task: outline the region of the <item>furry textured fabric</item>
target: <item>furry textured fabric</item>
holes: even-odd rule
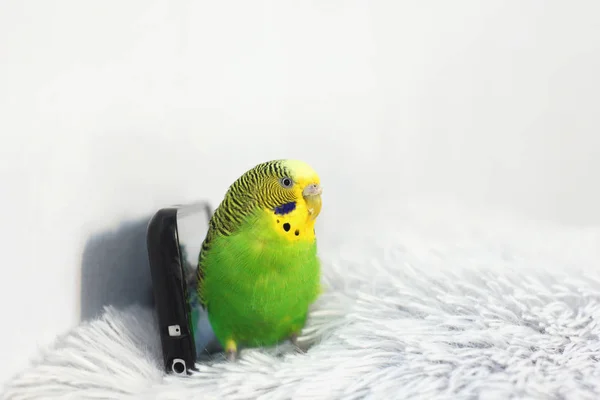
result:
[[[312,344],[307,354],[296,354],[287,343],[276,348],[244,350],[239,361],[232,364],[219,358],[199,366],[200,372],[186,379],[162,374],[159,344],[152,311],[136,307],[123,310],[108,309],[101,319],[81,325],[61,338],[32,365],[9,382],[3,395],[8,399],[298,399],[408,399],[497,399],[520,398],[543,399],[600,399],[600,279],[599,252],[600,236],[597,230],[557,228],[508,223],[501,218],[484,223],[475,218],[459,218],[441,225],[434,217],[416,223],[405,214],[394,217],[402,228],[388,229],[385,235],[373,224],[371,231],[358,230],[342,239],[333,234],[321,244],[327,292],[316,305],[302,339]],[[390,221],[388,216],[378,222]]]

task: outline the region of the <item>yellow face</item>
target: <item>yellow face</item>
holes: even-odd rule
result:
[[[310,218],[316,219],[321,210],[321,197],[322,189],[320,185],[320,179],[317,173],[307,164],[301,161],[294,160],[290,160],[285,163],[286,168],[292,172],[292,177],[294,184],[292,189],[294,192],[296,197],[300,203],[304,202]]]
[[[279,177],[277,191],[281,194],[285,193],[284,199],[271,212],[276,231],[282,236],[291,241],[315,241],[314,227],[315,221],[321,211],[322,203],[321,196],[322,190],[319,176],[309,165],[304,162],[296,160],[284,160],[281,164],[285,173],[283,177]]]

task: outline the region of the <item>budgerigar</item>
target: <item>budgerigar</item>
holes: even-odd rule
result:
[[[314,226],[322,206],[320,179],[316,172],[305,162],[294,160],[275,160],[259,164],[245,173],[232,184],[210,220],[208,231],[200,252],[198,268],[198,295],[202,304],[206,309],[215,335],[225,350],[228,359],[235,360],[241,347],[270,346],[287,339],[297,345],[297,338],[305,324],[309,307],[320,294],[320,268]]]

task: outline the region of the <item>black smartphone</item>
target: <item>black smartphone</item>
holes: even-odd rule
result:
[[[212,209],[206,201],[192,204],[164,208],[155,213],[149,223],[147,231],[147,244],[157,319],[159,326],[165,372],[180,375],[187,375],[194,367],[196,361],[215,352],[222,350],[211,329],[207,313],[199,304],[196,288],[196,275],[199,252],[207,231]]]

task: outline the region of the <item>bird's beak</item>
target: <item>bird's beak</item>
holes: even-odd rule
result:
[[[312,219],[316,219],[319,214],[321,210],[322,202],[321,198],[322,190],[321,186],[318,184],[308,184],[304,189],[302,193],[307,205],[309,215]]]

